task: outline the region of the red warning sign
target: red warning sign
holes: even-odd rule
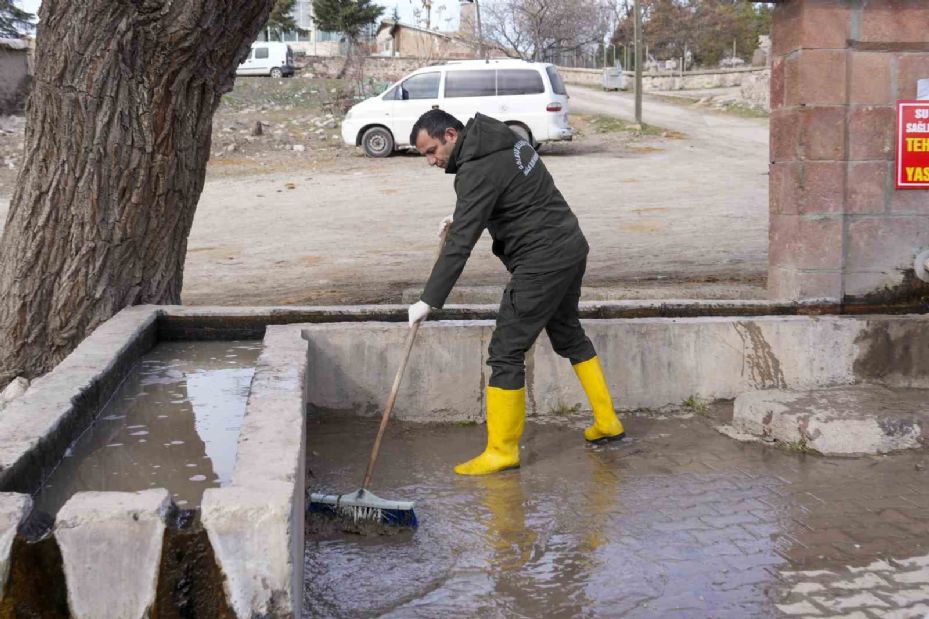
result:
[[[896,166],[896,189],[929,189],[929,99],[921,101],[899,101],[897,105],[898,119]]]

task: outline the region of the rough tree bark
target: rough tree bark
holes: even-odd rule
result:
[[[351,36],[347,36],[347,45],[346,56],[342,66],[336,76],[336,79],[343,79],[347,73],[353,60],[353,54],[356,43],[355,37]]]
[[[98,325],[123,308],[137,303],[179,303],[187,239],[202,188],[210,149],[212,116],[223,94],[232,88],[235,68],[267,19],[274,0],[43,0],[37,39],[34,89],[27,108],[25,154],[0,244],[0,387],[18,374],[31,378],[49,370]]]

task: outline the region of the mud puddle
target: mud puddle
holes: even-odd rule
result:
[[[75,491],[133,491],[163,487],[169,490],[177,504],[186,508],[198,507],[204,489],[229,483],[234,463],[238,435],[255,366],[261,347],[260,341],[237,342],[164,342],[142,357],[88,430],[76,441],[36,498],[36,508],[54,515]]]

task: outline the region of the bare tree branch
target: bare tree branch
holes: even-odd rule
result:
[[[610,30],[610,14],[613,7],[605,0],[497,0],[483,6],[487,36],[510,49],[524,59],[547,60],[555,53],[567,51],[572,52],[602,43]]]

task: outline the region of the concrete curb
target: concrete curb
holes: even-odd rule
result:
[[[159,306],[159,321],[158,330],[160,339],[228,339],[261,337],[267,325],[361,322],[406,322],[408,305],[355,305],[351,306],[272,306],[260,307],[192,306]],[[801,302],[784,300],[645,299],[641,300],[585,301],[580,303],[580,317],[587,319],[622,319],[656,317],[773,316],[862,314],[878,310],[867,306],[844,306],[828,300],[810,300]],[[449,304],[432,314],[432,320],[493,320],[499,307],[495,304]],[[898,314],[919,313],[926,308],[915,303],[907,306],[882,307],[878,311]]]
[[[148,617],[154,604],[165,528],[164,520],[171,505],[170,495],[164,488],[131,493],[103,492],[84,492],[75,494],[60,510],[55,527],[55,536],[61,550],[68,592],[68,602],[72,616],[82,619],[131,619]]]
[[[300,616],[302,606],[305,484],[305,371],[307,360],[307,342],[300,337],[300,327],[272,326],[267,329],[262,353],[258,361],[243,422],[231,486],[205,490],[201,506],[201,519],[224,575],[227,598],[238,618]]]

